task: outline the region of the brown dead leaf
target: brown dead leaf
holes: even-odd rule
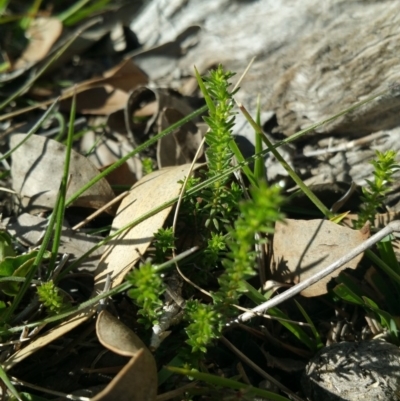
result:
[[[153,356],[141,340],[133,331],[126,327],[123,323],[106,311],[102,311],[97,318],[96,329],[97,335],[102,345],[113,352],[123,356],[130,356],[131,360],[128,363],[107,386],[104,390],[91,399],[93,401],[112,401],[116,400],[123,401],[151,401],[156,399],[157,389],[157,367]]]
[[[123,356],[128,356],[132,358],[128,363],[107,386],[107,387],[93,398],[92,401],[112,401],[116,400],[127,401],[150,401],[155,400],[157,392],[157,367],[153,356],[141,340],[133,331],[126,327],[123,323],[106,311],[102,311],[98,317],[96,325],[96,330],[100,343],[105,347],[113,352]]]
[[[273,264],[271,268],[272,279],[283,282],[298,283],[310,277],[325,267],[329,265],[361,243],[369,237],[369,229],[363,229],[359,231],[340,226],[327,220],[294,220],[288,219],[283,223],[276,223],[273,244]],[[315,284],[303,291],[301,295],[308,297],[318,296],[327,293],[326,284],[346,268],[356,268],[363,255],[361,254],[350,262]]]
[[[127,327],[119,320],[108,312],[106,311],[102,311],[97,318],[96,327],[96,332],[99,340],[102,345],[113,352],[123,356],[133,357],[142,349],[144,349],[150,353],[141,339],[131,330]]]
[[[25,70],[45,58],[54,44],[61,35],[63,27],[61,21],[57,18],[51,18],[39,17],[32,22],[25,34],[29,40],[29,44],[20,57],[15,63],[13,67],[16,71],[18,69],[23,69]]]
[[[157,376],[155,373],[155,379],[152,373],[152,366],[154,363],[154,359],[151,354],[146,353],[142,348],[124,367],[115,377],[104,390],[99,393],[94,397],[89,400],[94,401],[151,401],[156,400],[157,380],[156,382]]]
[[[70,60],[73,56],[81,53],[100,39],[99,37],[95,38],[93,29],[97,29],[93,26],[102,22],[98,17],[94,17],[79,26],[75,31],[68,34],[64,38],[60,38],[41,60],[27,64],[22,68],[16,69],[9,73],[4,73],[0,74],[0,82],[10,82],[34,68],[39,69],[45,66],[56,53],[69,41],[71,41],[67,49],[64,49],[63,53],[58,55],[56,59],[46,68],[46,74],[47,74]],[[29,109],[36,109],[42,105],[36,105],[28,108]],[[47,104],[51,104],[55,99],[44,103]],[[26,110],[19,110],[18,114],[27,111]]]
[[[137,67],[131,59],[126,59],[116,66],[104,73],[103,77],[90,79],[79,84],[76,87],[77,99],[76,97],[77,107],[77,111],[87,114],[100,115],[107,115],[116,111],[124,107],[129,97],[129,92],[140,85],[147,84],[148,79],[145,73]],[[72,96],[75,89],[70,87],[63,93],[60,108],[67,111],[71,109]]]
[[[157,148],[157,160],[159,168],[164,167],[179,165],[192,162],[195,155],[202,141],[203,135],[200,129],[191,121],[189,121],[183,125],[177,130],[170,135],[166,135],[158,141]],[[161,114],[161,131],[182,119],[184,115],[175,109],[171,108],[166,108]],[[203,152],[199,154],[202,156]],[[197,160],[200,162],[203,160]]]
[[[13,189],[20,195],[22,205],[30,210],[48,210],[54,207],[62,176],[65,158],[66,147],[54,140],[39,136],[33,135],[12,154],[12,163],[11,174],[13,182]],[[67,192],[67,198],[69,197],[96,176],[100,172],[85,157],[72,150],[70,170],[71,179]],[[100,208],[114,198],[114,194],[108,182],[103,178],[80,196],[74,204],[74,206],[93,208]],[[16,134],[11,137],[10,145],[12,149],[24,139],[26,134]]]
[[[155,232],[162,227],[172,207],[170,206],[116,237],[107,246],[96,272],[95,281],[95,291],[103,289],[105,279],[108,273],[111,277],[112,288],[122,282],[126,274],[133,268],[140,258],[144,254],[151,243]],[[123,199],[112,224],[112,231],[114,232],[178,195],[181,188],[179,181],[189,174],[190,165],[183,165],[159,170],[147,175],[134,185],[129,194]]]

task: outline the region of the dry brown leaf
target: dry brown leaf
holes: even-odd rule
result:
[[[155,232],[162,227],[172,207],[170,206],[116,237],[107,246],[96,272],[95,283],[95,290],[101,290],[104,286],[104,282],[107,275],[111,276],[112,287],[116,286],[122,282],[126,274],[133,268],[140,258],[144,254],[151,243]],[[184,179],[189,173],[190,165],[183,165],[159,170],[147,175],[134,185],[129,194],[123,199],[112,224],[112,232],[116,231],[130,222],[135,220],[171,199],[179,195],[181,184],[177,182]]]
[[[66,150],[65,146],[53,140],[39,136],[33,135],[12,154],[12,163],[11,174],[13,182],[13,189],[20,195],[22,205],[30,210],[48,210],[54,207],[63,172]],[[67,192],[67,199],[100,172],[83,156],[72,150],[71,155],[70,173],[71,177]],[[74,202],[74,206],[93,208],[100,208],[114,198],[114,194],[108,182],[103,178],[84,193]],[[25,134],[16,134],[11,137],[10,146],[15,147],[25,138]]]
[[[116,111],[124,107],[129,97],[129,92],[138,86],[147,84],[148,79],[145,73],[137,67],[131,59],[126,59],[116,66],[104,73],[103,77],[90,79],[79,84],[76,87],[68,89],[63,93],[60,108],[67,111],[71,109],[71,98],[75,89],[77,94],[76,103],[76,110],[82,113],[97,115],[107,115]]]
[[[156,394],[157,385],[150,376],[144,373],[148,372],[153,362],[152,356],[148,354],[142,349],[127,363],[105,389],[89,400],[94,401],[151,401],[156,400]]]
[[[0,79],[1,82],[9,82],[28,71],[31,68],[42,68],[62,47],[68,41],[74,36],[76,36],[74,41],[70,45],[46,70],[46,74],[63,66],[67,63],[74,57],[83,53],[92,46],[97,43],[114,29],[116,25],[122,21],[130,21],[134,14],[138,4],[134,2],[119,7],[117,6],[108,11],[105,10],[86,20],[83,24],[79,24],[75,29],[65,33],[60,39],[50,47],[50,41],[54,42],[55,32],[58,28],[54,26],[56,23],[62,26],[60,19],[52,18],[36,18],[40,20],[50,21],[51,26],[47,27],[47,21],[43,27],[40,22],[36,29],[34,27],[31,36],[34,42],[38,42],[34,46],[28,45],[29,54],[29,58],[33,60],[36,56],[32,53],[36,51],[40,56],[37,61],[24,65],[21,57],[21,68],[17,69],[10,73],[1,74]],[[104,49],[105,55],[109,52],[107,48]],[[37,25],[36,19],[32,24]],[[43,49],[39,48],[43,43]],[[103,17],[99,18],[101,13]]]
[[[130,356],[131,360],[127,364],[107,386],[104,390],[91,399],[93,401],[112,401],[116,400],[121,401],[151,401],[156,399],[157,389],[157,369],[154,357],[137,335],[116,318],[106,311],[102,311],[99,315],[96,325],[96,330],[99,340],[103,346],[116,353],[123,356]]]
[[[97,318],[96,327],[96,332],[99,340],[102,345],[113,352],[123,356],[131,357],[137,354],[141,349],[145,349],[148,352],[150,352],[146,347],[142,340],[131,330],[127,327],[119,320],[107,311],[102,311]]]
[[[328,220],[294,220],[288,219],[283,223],[276,223],[273,244],[273,266],[271,266],[272,279],[283,282],[298,283],[310,277],[350,251],[369,237],[369,228],[358,231],[340,226]],[[326,284],[344,269],[349,268],[355,269],[364,254],[360,254],[350,262],[302,292],[301,295],[308,297],[318,296],[327,293]]]
[[[27,69],[46,57],[54,44],[61,35],[63,27],[61,21],[57,18],[51,18],[39,17],[32,22],[26,33],[27,38],[29,39],[29,43],[19,59],[15,63],[13,67],[15,69]]]

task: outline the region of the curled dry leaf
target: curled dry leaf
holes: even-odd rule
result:
[[[156,89],[141,86],[131,92],[123,109],[117,111],[109,116],[107,124],[111,130],[128,136],[131,141],[137,146],[149,139],[149,135],[160,118],[160,112],[166,108],[172,108],[176,110],[184,116],[190,114],[193,110],[188,101],[175,91],[160,88]]]
[[[99,315],[96,324],[96,332],[99,340],[102,345],[111,351],[120,355],[130,357],[135,356],[141,349],[145,349],[148,352],[150,352],[140,338],[131,330],[127,327],[119,320],[108,312],[103,310]]]
[[[156,400],[157,383],[156,381],[157,375],[153,381],[153,376],[149,372],[153,363],[154,363],[152,355],[141,349],[116,376],[104,390],[91,399],[91,401],[151,401]]]
[[[12,154],[12,164],[11,173],[13,184],[13,189],[20,195],[22,206],[28,209],[37,211],[48,210],[54,207],[63,172],[66,150],[65,146],[53,140],[39,136],[33,135]],[[72,150],[71,155],[70,173],[71,177],[67,192],[67,199],[100,172],[83,156]],[[74,206],[78,206],[97,209],[106,204],[114,198],[114,194],[108,182],[103,178],[86,191],[74,202]],[[12,149],[24,139],[25,134],[16,134],[11,137],[10,145]]]
[[[344,255],[369,237],[369,228],[365,227],[359,231],[340,226],[327,220],[294,220],[288,219],[283,223],[276,223],[273,244],[273,262],[271,268],[272,279],[283,282],[298,283],[312,276]],[[344,269],[349,268],[355,269],[364,254],[360,254],[350,262],[302,292],[301,295],[308,297],[318,296],[327,293],[326,284]]]
[[[99,340],[102,345],[111,351],[120,355],[132,357],[126,365],[107,386],[104,390],[91,399],[93,401],[112,401],[116,400],[123,401],[151,401],[156,399],[157,387],[157,369],[154,357],[137,335],[116,318],[106,311],[102,311],[99,315],[96,324],[96,332]]]

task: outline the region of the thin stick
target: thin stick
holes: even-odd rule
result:
[[[102,207],[96,211],[79,223],[73,227],[72,226],[72,230],[76,230],[87,224],[89,222],[102,213],[107,209],[125,197],[129,192],[130,191],[125,191],[113,199]]]
[[[298,396],[289,389],[283,385],[277,380],[262,369],[250,359],[231,343],[228,339],[221,335],[220,341],[229,349],[240,359],[251,368],[260,375],[278,387],[281,391],[285,393],[293,399],[297,401],[303,401],[303,399]]]

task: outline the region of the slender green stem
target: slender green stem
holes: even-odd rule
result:
[[[2,381],[6,386],[10,392],[17,400],[22,401],[22,399],[18,392],[8,377],[5,371],[1,365],[0,366],[0,378]]]
[[[59,132],[54,139],[55,141],[60,142],[63,138],[65,134],[66,130],[66,125],[64,116],[60,112],[56,112],[58,113],[55,113],[54,117],[59,123]]]
[[[396,273],[393,269],[393,268],[388,265],[372,251],[368,248],[365,252],[369,259],[378,266],[392,279],[398,284],[400,284],[400,275]]]
[[[388,89],[370,97],[362,101],[357,103],[350,107],[338,113],[333,116],[321,121],[311,125],[305,129],[301,130],[282,141],[275,144],[275,147],[279,147],[283,144],[292,142],[303,136],[308,133],[309,133],[319,127],[329,123],[346,114],[351,112],[372,101],[382,96],[386,95],[391,91]]]
[[[22,285],[20,290],[15,297],[12,303],[5,311],[3,316],[3,320],[7,322],[10,318],[22,300],[26,292],[30,286],[33,279],[40,265],[52,237],[53,229],[56,219],[56,213],[52,213],[42,243],[35,259],[31,268],[26,277],[26,279]],[[56,201],[55,210],[59,207],[61,197],[61,193],[59,189]]]
[[[102,293],[95,297],[91,298],[87,301],[80,304],[78,306],[52,316],[46,318],[40,321],[28,323],[21,326],[15,326],[6,330],[0,330],[0,334],[14,333],[22,331],[25,328],[31,328],[61,320],[76,313],[83,311],[87,309],[92,306],[96,305],[99,301],[108,297],[116,295],[129,289],[132,285],[129,283],[124,283],[107,292]]]
[[[60,21],[63,22],[72,16],[88,4],[92,0],[79,0],[81,1],[74,2],[73,5],[66,10],[61,13],[57,16]]]
[[[66,196],[69,177],[69,171],[71,156],[73,141],[75,116],[76,112],[76,92],[74,92],[70,114],[69,126],[65,158],[64,169],[60,189],[60,201],[57,206],[57,210],[55,211],[56,217],[56,224],[52,246],[51,257],[48,272],[48,277],[50,277],[51,273],[54,269],[58,253],[62,233],[65,209]]]
[[[210,113],[215,113],[216,109],[216,107],[213,101],[210,96],[201,76],[198,71],[196,67],[194,67],[196,80],[197,80],[199,87],[203,95],[207,105]]]
[[[239,163],[242,163],[242,168],[243,172],[249,180],[252,186],[257,186],[257,180],[255,176],[251,170],[247,165],[243,163],[245,160],[243,156],[243,155],[234,140],[233,138],[229,143],[230,148],[234,155],[235,155],[236,159]]]
[[[258,158],[255,160],[254,167],[254,175],[257,182],[262,179],[265,179],[266,176],[264,160],[262,158]],[[258,153],[262,151],[262,136],[259,132],[255,131],[255,153]],[[261,110],[260,95],[258,95],[257,100],[257,109],[256,122],[258,126],[261,126]]]

